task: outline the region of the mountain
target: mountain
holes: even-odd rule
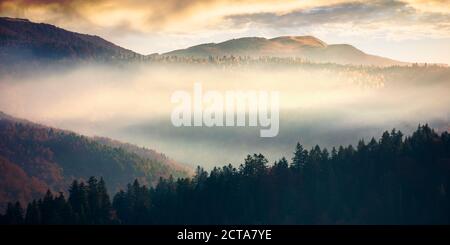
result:
[[[129,143],[126,143],[116,140],[105,137],[100,137],[96,136],[92,139],[99,143],[106,146],[123,149],[128,152],[135,154],[142,158],[146,159],[150,159],[154,161],[163,163],[169,167],[175,170],[188,173],[189,175],[193,173],[191,169],[181,164],[170,158],[164,154],[156,151],[155,150],[137,146]]]
[[[312,36],[283,36],[269,39],[258,37],[247,37],[229,40],[224,42],[203,44],[183,49],[173,51],[163,54],[169,56],[191,56],[195,57],[222,56],[246,56],[259,57],[263,56],[282,57],[299,57],[309,61],[321,63],[331,63],[361,65],[375,65],[379,66],[400,65],[405,65],[406,63],[368,54],[348,44],[328,44]]]
[[[66,190],[69,183],[76,179],[85,180],[91,176],[102,176],[108,184],[109,192],[114,192],[136,179],[148,185],[156,184],[160,177],[167,178],[171,176],[182,177],[191,175],[192,170],[178,163],[164,155],[153,150],[135,146],[106,138],[91,138],[68,131],[48,127],[0,113],[0,210],[4,209],[7,202],[19,200],[24,204],[35,198],[42,196],[48,188],[56,192]]]
[[[82,34],[65,30],[45,23],[36,23],[23,19],[0,17],[0,66],[0,70],[16,70],[23,73],[23,67],[38,67],[43,64],[52,63],[65,64],[73,62],[90,61],[103,63],[108,62],[122,62],[151,60],[161,55],[153,54],[145,56],[124,48],[120,47],[97,36]],[[211,43],[203,44],[162,54],[162,57],[167,56],[191,56],[198,57],[221,56],[249,56],[258,57],[262,56],[283,57],[299,57],[309,61],[321,63],[336,63],[341,64],[386,66],[393,65],[403,65],[407,63],[367,54],[350,45],[344,44],[328,44],[312,36],[283,36],[270,39],[258,37],[249,37],[234,39],[219,43]]]
[[[37,62],[41,62],[59,60],[77,60],[100,61],[130,60],[142,56],[132,51],[122,48],[97,36],[82,34],[65,30],[49,24],[41,23],[33,23],[26,19],[21,19],[2,17],[0,19],[0,60],[4,61],[7,60],[11,63],[32,61]]]

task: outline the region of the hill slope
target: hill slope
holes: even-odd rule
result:
[[[141,56],[133,51],[122,48],[97,36],[82,34],[65,30],[48,24],[31,22],[25,19],[19,19],[2,17],[0,20],[0,61],[9,60],[9,63],[34,62],[41,62],[59,60],[78,60],[101,61],[129,60]]]
[[[368,54],[361,51],[350,45],[344,44],[337,44],[329,45],[322,41],[312,36],[284,36],[270,39],[255,37],[249,37],[234,39],[219,43],[202,44],[184,49],[177,50],[166,53],[164,55],[204,57],[213,56],[251,56],[258,57],[263,56],[286,57],[300,57],[310,61],[322,63],[331,63],[361,65],[375,65],[379,66],[400,65],[405,65],[406,63]]]
[[[110,191],[115,192],[136,178],[148,185],[154,184],[161,177],[168,178],[171,174],[175,177],[187,176],[191,173],[190,169],[178,163],[155,151],[103,138],[102,140],[90,138],[67,131],[47,127],[22,120],[0,113],[0,211],[7,202],[18,200],[25,203],[41,195],[48,189],[55,191],[63,191],[67,189],[67,185],[74,179],[86,179],[91,176],[101,176],[108,182]]]

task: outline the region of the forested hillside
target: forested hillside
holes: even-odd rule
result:
[[[56,192],[65,192],[70,183],[74,180],[87,180],[91,175],[102,176],[107,182],[109,190],[116,191],[137,178],[143,183],[150,185],[155,184],[160,177],[167,178],[171,175],[178,177],[184,177],[189,174],[190,169],[179,164],[164,155],[151,150],[134,146],[135,152],[138,148],[142,153],[138,154],[131,150],[131,146],[116,141],[116,145],[109,145],[104,142],[71,132],[43,126],[8,116],[0,113],[0,210],[4,210],[8,201],[19,201],[25,203],[42,196],[49,189]]]
[[[410,136],[404,137],[400,131],[385,132],[378,141],[373,139],[367,143],[361,140],[356,146],[342,146],[328,150],[316,146],[309,150],[304,149],[301,144],[297,144],[292,161],[283,158],[271,165],[262,154],[249,155],[237,169],[231,165],[213,169],[210,174],[199,167],[194,178],[162,179],[155,188],[136,181],[110,199],[103,179],[90,178],[87,183],[72,182],[67,199],[63,194],[47,193],[44,198],[30,203],[25,211],[19,203],[9,204],[6,214],[1,217],[2,222],[10,224],[211,224],[450,224],[450,135],[446,132],[439,134],[426,125],[420,127]]]
[[[141,56],[133,51],[120,47],[97,36],[82,34],[65,30],[49,24],[32,22],[26,19],[0,17],[0,57],[11,59],[15,62],[26,62],[30,59],[43,61],[71,59],[78,60],[106,61],[121,60],[131,60]]]
[[[220,43],[207,43],[194,46],[184,49],[176,50],[163,54],[167,56],[194,57],[221,57],[225,56],[244,57],[300,57],[305,60],[320,63],[332,63],[341,64],[364,65],[388,66],[397,65],[406,65],[409,63],[397,61],[382,57],[367,54],[360,50],[348,44],[333,44],[329,45],[313,36],[282,36],[270,39],[259,37],[247,37],[235,39],[231,39]]]

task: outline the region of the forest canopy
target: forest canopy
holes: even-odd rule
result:
[[[0,217],[0,222],[6,224],[446,224],[450,223],[449,201],[450,169],[450,136],[447,131],[439,135],[427,125],[422,125],[410,136],[405,137],[400,131],[394,130],[384,133],[379,140],[371,139],[368,143],[361,139],[356,146],[340,146],[330,150],[316,146],[308,150],[299,143],[295,146],[293,159],[283,158],[271,164],[262,154],[249,155],[238,168],[231,165],[213,168],[209,173],[199,166],[193,178],[161,178],[155,187],[143,185],[136,180],[110,198],[104,180],[92,177],[86,183],[75,181],[70,186],[67,199],[63,193],[56,194],[49,191],[43,198],[29,203],[25,210],[20,203],[9,204],[6,213]]]

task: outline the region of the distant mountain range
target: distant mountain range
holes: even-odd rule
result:
[[[246,56],[259,57],[263,56],[280,57],[300,57],[306,60],[319,63],[334,63],[341,64],[364,65],[389,66],[390,65],[405,65],[406,63],[393,60],[377,56],[367,54],[356,48],[347,44],[337,44],[329,45],[322,41],[312,36],[283,36],[269,39],[258,37],[249,37],[234,39],[219,43],[215,43],[203,44],[184,49],[177,50],[166,53],[163,55],[190,56],[204,57],[213,56]]]
[[[106,62],[144,60],[149,57],[159,56],[159,53],[146,56],[118,46],[99,37],[67,31],[49,24],[31,22],[25,19],[19,19],[2,17],[0,21],[0,60],[9,62],[8,64],[32,63],[47,61],[87,61]],[[221,56],[246,56],[299,57],[312,62],[360,65],[375,65],[379,66],[400,65],[405,65],[406,63],[368,54],[348,44],[328,44],[312,36],[286,36],[269,39],[258,37],[248,37],[229,40],[224,42],[203,44],[162,54],[166,56],[188,56],[198,57]]]
[[[90,138],[68,131],[48,127],[30,122],[22,119],[18,119],[0,112],[0,211],[4,210],[8,201],[14,202],[18,200],[25,204],[34,198],[43,196],[48,188],[56,192],[66,190],[70,182],[76,179],[82,179],[86,180],[91,176],[102,176],[108,184],[109,191],[113,193],[135,179],[148,185],[156,184],[160,177],[167,178],[171,175],[175,178],[192,175],[192,169],[178,163],[164,155],[153,150],[148,149],[106,138]]]

